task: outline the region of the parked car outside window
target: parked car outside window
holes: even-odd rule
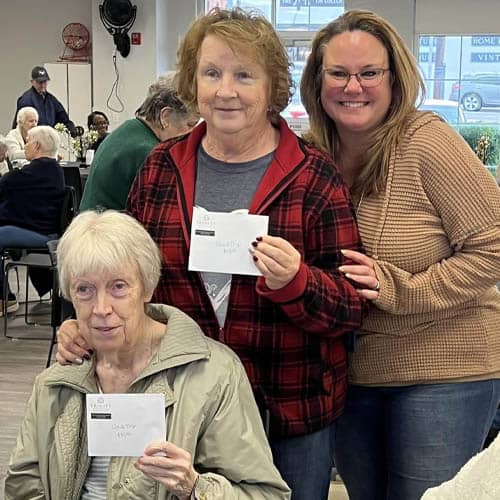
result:
[[[500,106],[500,73],[477,73],[475,74],[465,75],[460,81],[453,84],[450,96],[450,100],[460,102],[466,111],[479,111],[482,107],[495,106]]]
[[[466,122],[466,120],[463,109],[456,101],[435,99],[427,99],[419,106],[419,110],[424,111],[433,111],[451,125],[455,126]]]

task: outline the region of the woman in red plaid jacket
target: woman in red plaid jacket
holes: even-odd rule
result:
[[[346,336],[360,327],[364,306],[355,289],[337,268],[344,263],[342,249],[363,250],[347,188],[329,158],[294,135],[279,114],[289,102],[291,82],[287,54],[268,20],[239,10],[214,10],[194,22],[178,50],[178,91],[187,106],[198,111],[204,120],[190,134],[161,144],[148,156],[129,194],[127,210],[143,224],[161,249],[165,265],[152,302],[176,305],[199,323],[205,334],[228,345],[239,355],[246,369],[267,429],[276,466],[292,489],[293,500],[328,499],[335,420],[343,411],[346,387]],[[194,205],[216,212],[248,209],[249,213],[269,216],[269,233],[250,243],[255,264],[262,277],[188,271],[192,214]],[[78,350],[71,352],[71,341],[60,335],[59,358],[73,359]]]

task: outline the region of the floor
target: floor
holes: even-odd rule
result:
[[[45,366],[51,332],[51,328],[47,326],[26,326],[22,317],[9,317],[8,328],[8,334],[20,338],[15,340],[9,339],[4,336],[3,325],[3,318],[0,318],[0,500],[4,500],[3,484],[10,454],[15,442],[19,426],[23,417],[26,403],[31,393],[32,386],[35,376],[43,370]],[[47,323],[50,319],[49,315],[50,311],[48,302],[30,304],[29,311],[37,314],[36,318],[39,323]],[[341,480],[331,482],[329,500],[349,500]],[[29,296],[35,298],[35,293],[32,289]],[[33,337],[38,340],[26,340],[26,337]],[[20,281],[24,274],[20,273]],[[20,315],[22,309],[15,314]]]

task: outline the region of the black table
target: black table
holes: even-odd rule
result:
[[[83,186],[85,185],[90,169],[90,165],[86,165],[86,164],[74,161],[60,161],[59,163],[63,168],[72,167],[78,167]]]

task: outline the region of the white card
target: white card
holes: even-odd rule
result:
[[[267,235],[268,231],[269,217],[265,216],[238,212],[227,213],[207,211],[198,207],[194,207],[191,234],[191,241],[188,266],[188,270],[197,271],[215,272],[231,274],[253,275],[260,276],[260,272],[255,265],[250,252],[252,241],[259,236]]]
[[[126,456],[137,457],[142,456],[147,445],[153,441],[166,441],[165,406],[164,394],[86,394],[87,410],[88,456]]]

